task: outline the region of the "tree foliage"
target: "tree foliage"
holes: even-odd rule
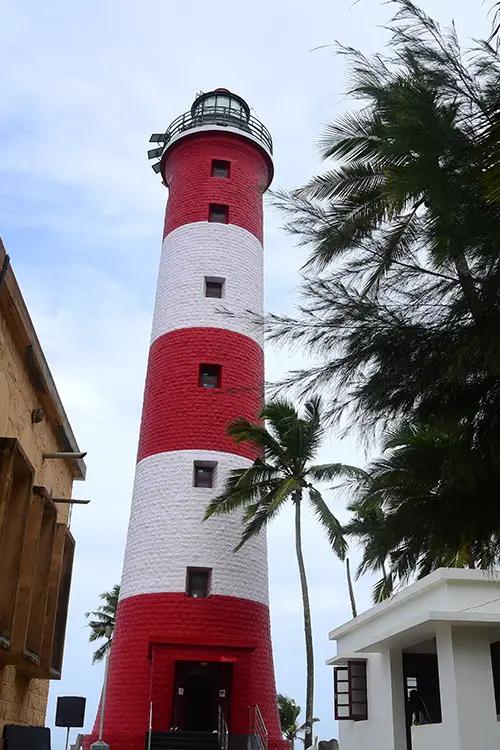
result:
[[[402,423],[386,437],[382,456],[372,462],[367,471],[367,477],[358,483],[355,499],[349,508],[355,513],[345,531],[362,542],[363,556],[357,575],[369,571],[382,571],[382,577],[375,586],[374,597],[377,602],[391,594],[395,582],[405,583],[415,575],[420,578],[440,567],[469,567],[492,568],[500,556],[500,474],[498,462],[492,463],[482,455],[481,446],[473,447],[458,426],[449,430],[440,427]]]
[[[314,355],[316,365],[290,374],[280,387],[289,386],[302,396],[312,388],[324,393],[330,417],[371,436],[389,432],[382,457],[370,466],[370,478],[358,483],[353,509],[357,513],[349,530],[366,544],[362,568],[387,566],[376,595],[386,595],[396,580],[405,581],[412,570],[422,575],[439,564],[491,565],[497,554],[496,542],[500,438],[500,58],[493,40],[476,42],[469,50],[462,49],[454,25],[445,31],[410,0],[397,0],[388,54],[369,57],[352,48],[339,48],[351,68],[350,95],[360,101],[357,109],[339,116],[325,131],[321,144],[326,169],[297,191],[275,194],[276,205],[284,212],[287,229],[309,250],[298,317],[271,316],[268,321],[268,337],[290,346],[299,346]],[[481,502],[483,522],[471,518],[470,506]]]
[[[281,730],[284,738],[288,740],[293,748],[295,740],[303,734],[305,729],[305,724],[299,724],[299,717],[302,709],[293,698],[278,693],[278,709],[279,713]],[[313,722],[320,721],[315,718]]]
[[[339,558],[344,559],[347,547],[340,522],[332,512],[316,485],[339,478],[355,478],[365,475],[358,468],[337,463],[313,464],[325,432],[320,397],[313,397],[306,402],[301,416],[292,402],[282,399],[276,399],[265,406],[258,423],[240,417],[228,427],[228,432],[237,443],[248,443],[256,449],[258,456],[251,465],[231,471],[222,493],[208,505],[206,519],[215,514],[225,514],[239,511],[242,515],[243,529],[238,549],[258,534],[276,517],[286,504],[293,505],[295,518],[295,547],[301,584],[306,652],[305,748],[310,747],[312,740],[314,689],[314,659],[311,616],[308,585],[302,548],[301,513],[306,498],[327,537],[330,545]]]
[[[114,630],[118,605],[120,591],[120,587],[117,583],[110,591],[106,591],[100,594],[100,599],[105,603],[98,606],[95,610],[85,613],[85,617],[89,619],[87,625],[90,629],[89,641],[93,642],[105,639],[105,642],[98,647],[94,653],[92,663],[100,662],[104,659],[110,648]]]

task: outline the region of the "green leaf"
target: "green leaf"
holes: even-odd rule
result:
[[[347,550],[347,544],[343,536],[343,532],[341,524],[328,507],[319,491],[316,488],[309,486],[309,498],[315,514],[326,532],[331,547],[340,559],[344,560]]]

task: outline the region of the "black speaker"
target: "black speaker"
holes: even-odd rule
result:
[[[86,698],[82,697],[68,696],[57,698],[57,704],[55,724],[59,727],[67,727],[74,728],[83,727],[85,714]]]
[[[51,750],[50,729],[42,727],[37,727],[13,725],[5,725],[4,732],[5,746],[6,750]]]

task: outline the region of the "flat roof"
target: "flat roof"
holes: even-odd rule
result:
[[[422,579],[406,587],[393,596],[333,630],[329,634],[329,640],[336,640],[348,634],[352,633],[376,619],[381,620],[393,610],[415,598],[419,597],[436,587],[448,582],[479,583],[497,583],[500,587],[500,578],[495,578],[489,571],[454,568],[440,568]],[[440,613],[440,617],[449,616],[457,617],[463,614],[463,621],[467,620],[466,616],[474,613],[446,611]],[[424,604],[423,613],[419,614],[419,621],[434,619],[431,615],[436,614],[427,609]],[[484,621],[493,616],[494,613],[481,613],[478,617]],[[413,627],[410,620],[407,627]],[[474,605],[467,609],[475,609]],[[397,631],[401,632],[401,625]],[[474,621],[474,617],[470,621]]]
[[[32,382],[39,395],[41,405],[49,416],[59,439],[61,451],[80,453],[81,452],[71,427],[34,327],[12,267],[9,262],[0,287],[0,304],[7,314],[11,316],[20,342],[26,349],[26,359]],[[72,467],[74,478],[84,480],[86,473],[86,466],[83,459],[76,459],[68,462]],[[0,269],[4,268],[8,255],[0,237]]]

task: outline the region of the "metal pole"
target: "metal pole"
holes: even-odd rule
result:
[[[65,746],[65,750],[68,750],[69,738],[70,729],[71,728],[67,727],[66,742]]]
[[[88,454],[86,452],[61,451],[63,452],[43,452],[43,459],[78,460],[82,459]]]
[[[99,727],[99,736],[98,740],[102,742],[103,736],[104,718],[107,686],[108,674],[109,659],[111,647],[111,643],[109,640],[109,645],[106,657],[104,678],[102,694],[101,701],[101,705]]]
[[[150,701],[149,723],[148,744],[148,750],[151,750],[152,734],[152,719],[153,707],[153,703],[154,702]]]

